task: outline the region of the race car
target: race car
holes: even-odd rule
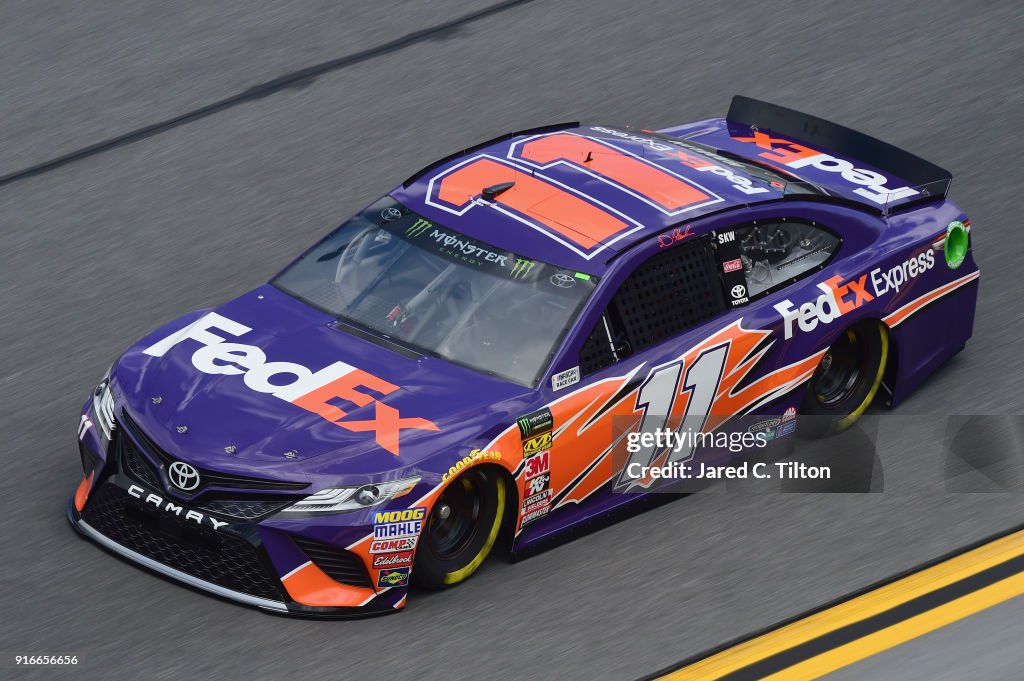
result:
[[[390,612],[404,608],[411,580],[429,589],[455,585],[474,575],[497,544],[516,554],[648,497],[669,483],[651,470],[732,451],[733,435],[756,432],[776,442],[791,441],[807,417],[809,438],[847,428],[878,398],[893,407],[965,344],[972,332],[978,281],[969,220],[946,196],[952,175],[933,164],[862,133],[786,108],[737,95],[725,116],[656,131],[571,123],[508,134],[430,164],[337,228],[266,284],[214,309],[199,310],[154,330],[117,359],[86,401],[77,430],[84,476],[66,510],[76,530],[112,552],[180,582],[243,603],[282,613],[335,617]],[[718,436],[681,447],[637,436],[658,430]]]

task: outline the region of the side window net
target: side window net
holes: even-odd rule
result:
[[[656,254],[638,267],[622,284],[605,313],[595,326],[581,352],[580,363],[582,373],[586,374],[609,365],[615,361],[678,334],[723,312],[726,307],[710,236],[706,235]]]

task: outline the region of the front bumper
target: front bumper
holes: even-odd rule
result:
[[[259,597],[228,589],[196,577],[153,560],[122,545],[105,536],[81,519],[75,508],[74,498],[68,500],[67,517],[73,528],[86,537],[96,542],[107,550],[167,577],[193,587],[237,602],[267,610],[284,613],[289,612],[288,603]]]
[[[316,617],[347,618],[389,613],[404,607],[406,587],[376,588],[365,557],[349,538],[366,532],[362,527],[328,527],[300,521],[281,521],[271,511],[255,517],[240,517],[240,511],[227,502],[212,511],[209,501],[176,500],[168,491],[158,462],[147,457],[123,431],[109,443],[86,436],[79,439],[85,476],[67,505],[67,518],[78,532],[116,555],[190,587],[269,612]]]

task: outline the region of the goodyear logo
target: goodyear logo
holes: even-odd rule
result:
[[[442,482],[446,482],[454,476],[476,461],[485,460],[497,461],[501,459],[501,453],[493,450],[489,451],[474,449],[469,455],[463,458],[448,470],[442,477]]]
[[[408,509],[391,511],[379,511],[375,513],[374,522],[377,524],[415,520],[422,520],[425,516],[425,507],[417,507]]]
[[[523,449],[524,457],[529,457],[539,452],[551,449],[553,437],[551,433],[545,433],[525,441],[523,445]]]
[[[397,587],[407,586],[409,581],[410,567],[402,567],[400,568],[390,568],[381,570],[378,577],[378,588]]]

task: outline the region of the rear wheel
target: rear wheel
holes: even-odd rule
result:
[[[822,358],[809,383],[802,407],[802,416],[798,431],[802,437],[818,437],[843,430],[854,424],[867,409],[878,391],[885,371],[888,353],[888,330],[878,321],[863,321],[849,328],[835,341]]]
[[[479,466],[468,470],[448,485],[434,504],[423,531],[416,553],[413,574],[417,583],[428,588],[439,589],[458,584],[471,576],[491,552],[501,528],[506,502],[506,483],[503,476],[488,472],[487,468]]]

